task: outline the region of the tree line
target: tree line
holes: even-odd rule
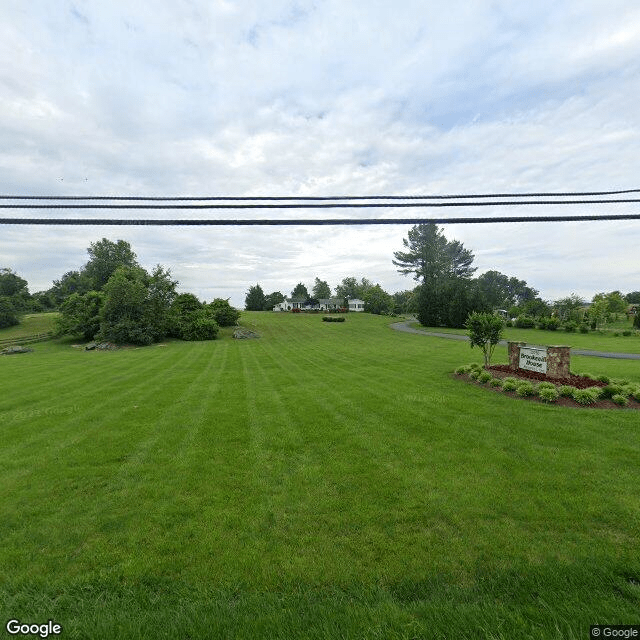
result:
[[[26,281],[7,269],[0,271],[0,293],[5,294],[9,289],[10,295],[0,295],[0,327],[18,323],[19,314],[28,311],[58,309],[60,314],[56,321],[58,335],[73,335],[89,340],[96,340],[127,344],[147,345],[171,336],[185,340],[207,340],[216,338],[220,326],[231,326],[236,324],[240,314],[225,299],[216,299],[207,304],[191,293],[177,293],[178,281],[172,279],[170,270],[158,265],[149,273],[137,261],[137,257],[128,242],[121,240],[114,242],[104,238],[88,247],[89,261],[79,270],[65,273],[48,291],[39,295],[29,296]],[[12,318],[3,318],[2,309],[11,310]],[[34,296],[38,304],[31,304]]]

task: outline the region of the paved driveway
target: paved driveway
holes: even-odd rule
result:
[[[469,341],[468,336],[464,335],[439,332],[425,331],[409,326],[409,324],[417,321],[414,319],[391,324],[390,326],[395,330],[411,333],[456,340]],[[594,357],[640,360],[640,354],[631,354],[612,352],[606,352],[590,350],[576,349],[572,348],[570,352],[574,355],[578,355]],[[498,343],[506,347],[507,340],[503,340]]]

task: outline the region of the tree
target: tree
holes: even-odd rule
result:
[[[215,319],[215,309],[209,305],[203,305],[196,296],[190,293],[185,293],[177,295],[171,306],[171,335],[180,339],[190,341],[211,340],[217,338],[218,324]]]
[[[354,277],[345,277],[336,287],[336,297],[344,299],[361,299],[364,300],[365,293],[374,285],[371,281],[364,277],[359,281]]]
[[[165,270],[161,265],[157,265],[151,274],[146,280],[147,292],[143,321],[154,337],[154,341],[159,340],[169,332],[169,319],[171,306],[177,295],[176,289],[178,282],[171,279],[170,269]]]
[[[139,267],[136,259],[136,255],[131,248],[130,244],[122,239],[114,242],[104,238],[102,240],[92,243],[87,250],[90,257],[83,270],[85,275],[90,281],[92,289],[101,290],[118,267]]]
[[[11,298],[7,296],[0,296],[0,329],[5,328],[19,324],[19,318]]]
[[[240,312],[231,306],[227,299],[216,298],[206,306],[211,310],[215,320],[219,326],[235,326],[240,316]]]
[[[622,296],[620,291],[613,291],[604,295],[607,305],[607,311],[610,313],[621,313],[625,312],[627,308],[627,304],[626,300]]]
[[[323,281],[316,277],[314,285],[312,289],[312,293],[314,298],[319,299],[327,299],[331,298],[331,289],[327,282]]]
[[[393,303],[393,312],[396,314],[417,312],[416,304],[417,300],[416,293],[416,289],[412,290],[408,290],[392,293]]]
[[[6,297],[10,299],[13,307],[16,312],[25,311],[30,308],[30,301],[31,297],[28,290],[28,285],[27,281],[8,268],[2,268],[0,271],[0,297]]]
[[[64,300],[60,307],[60,315],[56,320],[57,334],[68,334],[81,336],[86,340],[92,340],[99,333],[101,318],[101,311],[104,300],[104,293],[95,291],[90,291],[83,294],[73,293]]]
[[[58,280],[54,280],[53,285],[48,291],[53,300],[56,307],[59,307],[66,298],[74,293],[81,295],[86,293],[92,289],[90,280],[86,273],[77,271],[68,271]]]
[[[285,301],[285,296],[281,292],[277,291],[278,292],[273,292],[265,296],[265,307],[264,305],[265,310],[273,310],[276,305],[280,303]]]
[[[290,297],[294,298],[306,300],[310,297],[308,291],[306,287],[303,283],[298,283],[293,290]]]
[[[472,252],[464,247],[459,241],[448,241],[436,224],[421,224],[413,227],[408,233],[408,238],[403,239],[403,244],[408,251],[395,251],[393,263],[401,274],[414,274],[414,279],[426,283],[435,283],[451,278],[470,278],[477,269],[471,266],[474,259]]]
[[[489,368],[492,355],[496,346],[502,338],[504,328],[504,324],[502,320],[499,316],[489,313],[480,313],[474,312],[469,315],[465,324],[466,327],[469,331],[470,345],[472,349],[476,345],[483,351],[484,357],[485,368]]]
[[[380,315],[391,313],[393,306],[393,298],[388,293],[383,290],[379,284],[376,285],[368,289],[364,295],[364,311],[370,313]]]
[[[607,301],[604,294],[596,294],[586,314],[590,323],[592,329],[596,329],[600,327],[606,316],[607,312]]]
[[[630,304],[640,304],[640,291],[635,291],[629,293],[625,295],[625,300]]]
[[[571,321],[580,321],[580,311],[585,303],[584,299],[573,292],[570,296],[558,300],[554,303],[554,307],[556,310],[560,319],[564,322]]]
[[[266,299],[263,291],[260,285],[256,284],[255,286],[251,286],[246,294],[245,303],[245,309],[251,311],[261,311],[265,309],[265,305]]]

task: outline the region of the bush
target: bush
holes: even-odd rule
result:
[[[640,388],[638,388],[632,395],[635,401],[640,402]]]
[[[474,369],[469,373],[469,377],[474,380],[477,380],[479,376],[482,373],[479,371]]]
[[[457,375],[463,375],[468,373],[471,369],[469,365],[464,365],[456,368],[454,372]]]
[[[606,384],[610,383],[610,379],[608,376],[604,375],[599,375],[596,379],[601,382],[605,383]]]
[[[478,363],[472,363],[469,365],[470,369],[475,370],[482,371],[482,365]]]
[[[624,330],[622,333],[623,336],[627,337],[632,335],[634,333],[630,330]]]
[[[484,384],[485,383],[492,379],[492,374],[486,371],[482,371],[479,375],[478,374],[477,381]]]
[[[556,402],[559,397],[559,391],[555,388],[550,388],[547,387],[540,389],[538,394],[541,400],[548,403]]]
[[[502,385],[502,389],[505,391],[514,391],[516,390],[518,385],[518,381],[514,378],[512,377],[508,377],[503,379]]]
[[[600,399],[602,396],[602,387],[590,387],[586,389],[593,394],[592,395],[597,399]]]
[[[343,322],[347,319],[343,316],[323,316],[322,321],[325,322]]]
[[[564,331],[572,333],[575,332],[578,326],[576,322],[574,321],[569,321],[564,324]]]
[[[534,388],[532,384],[528,382],[522,382],[517,385],[516,391],[517,395],[522,397],[526,397],[534,395]]]
[[[614,384],[609,384],[601,388],[601,394],[603,398],[611,398],[615,395],[622,394],[623,390],[622,385]]]
[[[590,327],[586,324],[581,324],[579,327],[579,331],[584,334],[585,334],[589,333],[590,329]]]
[[[490,386],[495,387],[503,386],[502,385],[502,380],[499,378],[492,378],[490,381]]]
[[[493,314],[474,312],[468,315],[465,325],[469,332],[470,344],[471,348],[477,346],[483,351],[485,367],[489,367],[492,355],[497,344],[500,340],[503,334],[504,323],[500,317]]]
[[[179,338],[187,341],[199,341],[216,339],[218,331],[218,326],[214,318],[212,313],[209,309],[203,308],[188,313],[181,318],[179,330]]]
[[[0,296],[0,329],[13,326],[19,324],[19,318],[11,298],[7,296]]]
[[[573,399],[578,403],[584,406],[588,405],[593,404],[597,401],[597,398],[593,392],[589,389],[575,389],[573,393]]]
[[[560,325],[560,321],[555,315],[550,317],[543,317],[538,320],[538,328],[545,330],[553,331],[557,330]]]
[[[533,317],[526,315],[521,315],[516,318],[515,323],[516,328],[535,328],[535,320]]]
[[[227,299],[216,298],[206,306],[212,311],[213,317],[216,322],[220,327],[235,326],[240,316],[240,312],[229,304]]]
[[[574,392],[576,391],[576,388],[570,385],[563,385],[558,388],[559,395],[562,397],[572,397]]]
[[[627,397],[621,394],[616,394],[611,398],[613,402],[620,406],[626,406],[628,402]]]

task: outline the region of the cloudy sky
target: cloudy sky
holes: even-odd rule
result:
[[[0,6],[0,191],[4,195],[320,196],[613,190],[640,188],[640,5],[634,0],[540,0],[530,3],[495,0],[404,1],[362,0],[156,0],[146,3],[87,0],[4,0]],[[346,276],[367,277],[391,292],[414,287],[412,278],[398,274],[391,261],[409,227],[143,227],[41,227],[0,225],[0,263],[28,279],[31,292],[48,288],[61,274],[84,265],[87,245],[103,237],[128,240],[145,268],[159,263],[170,268],[183,289],[208,300],[221,296],[242,307],[247,289],[258,281],[265,291],[289,293],[300,280],[310,287],[316,275],[333,286]],[[445,226],[445,234],[475,252],[478,274],[491,268],[525,280],[548,301],[576,292],[589,299],[600,290],[640,291],[640,221],[616,222]],[[410,215],[441,216],[613,213],[638,212],[635,204],[551,208],[411,210]],[[407,217],[407,210],[330,211],[331,216]],[[319,212],[249,212],[248,216],[314,217]],[[117,212],[116,217],[164,217],[158,212]],[[0,209],[0,217],[32,217],[35,213]],[[111,215],[56,212],[55,217]],[[179,212],[180,217],[203,217],[203,213]],[[215,217],[241,215],[216,212]]]

